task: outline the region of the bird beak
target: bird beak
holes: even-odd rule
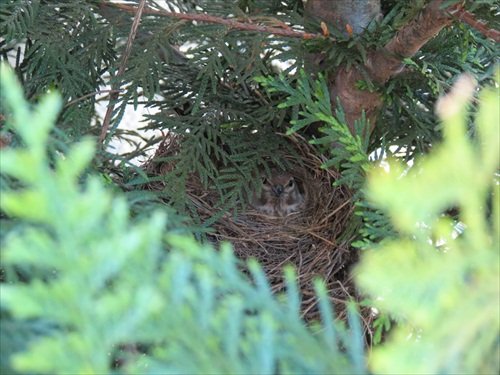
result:
[[[284,190],[284,187],[281,185],[273,185],[272,188],[273,191],[278,198],[283,192]]]

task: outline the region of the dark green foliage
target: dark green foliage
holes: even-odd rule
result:
[[[25,350],[30,343],[35,342],[45,336],[49,336],[57,332],[57,329],[53,323],[40,319],[32,319],[22,320],[14,319],[7,313],[3,311],[0,314],[1,325],[0,334],[0,373],[5,374],[21,374],[26,373],[21,371],[15,371],[10,364],[12,357],[15,353]]]
[[[268,153],[282,140],[272,135],[275,130],[286,132],[291,120],[298,120],[298,106],[279,107],[286,98],[283,92],[264,95],[254,81],[254,77],[275,75],[277,62],[286,62],[284,79],[291,89],[296,88],[300,69],[309,67],[305,61],[306,52],[325,51],[323,64],[327,73],[344,64],[361,68],[369,51],[380,49],[394,34],[396,30],[418,12],[425,2],[382,2],[385,18],[371,23],[363,34],[350,37],[331,29],[335,42],[328,39],[306,40],[287,38],[260,32],[236,30],[226,25],[187,21],[154,14],[143,14],[124,72],[117,76],[134,16],[115,6],[94,1],[67,2],[10,0],[0,8],[0,29],[6,40],[0,44],[1,59],[9,58],[29,98],[35,101],[40,94],[54,88],[60,90],[65,101],[79,100],[64,107],[58,122],[70,142],[85,134],[100,134],[101,119],[95,117],[96,91],[106,88],[124,88],[115,100],[107,142],[116,139],[127,141],[136,149],[122,156],[100,150],[98,167],[105,173],[120,173],[115,164],[125,165],[159,143],[160,139],[148,139],[140,146],[141,136],[134,130],[121,129],[120,124],[127,105],[145,104],[153,114],[142,128],[175,132],[184,137],[177,158],[181,161],[173,174],[164,177],[170,185],[183,186],[189,173],[198,172],[205,186],[214,186],[223,195],[221,205],[228,208],[241,198],[241,188],[258,168],[280,160],[279,152]],[[447,89],[458,72],[471,71],[484,81],[490,80],[494,63],[498,58],[498,49],[481,34],[462,25],[457,24],[444,30],[408,62],[408,71],[392,80],[384,87],[375,86],[368,77],[358,86],[381,91],[384,103],[366,153],[384,148],[380,155],[393,153],[395,148],[403,150],[406,160],[411,160],[440,139],[439,130],[431,107],[440,92]],[[297,30],[303,24],[309,32],[321,32],[318,20],[303,20],[303,1],[172,1],[167,2],[166,9],[236,19],[242,22],[254,20],[268,26],[279,27],[284,23]],[[494,25],[495,3],[481,1],[468,4]],[[186,214],[189,203],[181,190],[164,192],[175,207]],[[336,135],[325,125],[323,144],[328,144]],[[346,155],[339,151],[332,164],[339,165]],[[229,182],[220,172],[221,167],[236,180]],[[146,4],[158,10],[153,1]],[[346,175],[346,181],[352,181],[353,175]],[[344,165],[345,172],[352,170]]]
[[[208,246],[201,246],[191,236],[165,229],[166,221],[175,219],[156,209],[147,217],[131,218],[128,204],[119,193],[112,193],[95,178],[79,184],[78,177],[93,155],[93,141],[87,140],[72,147],[66,155],[61,154],[52,169],[46,154],[46,141],[60,105],[59,98],[53,94],[42,98],[33,112],[29,110],[11,72],[4,65],[1,71],[3,96],[8,103],[11,127],[20,134],[27,147],[2,150],[1,173],[14,177],[24,184],[22,189],[4,189],[0,209],[26,223],[20,232],[10,231],[2,248],[2,266],[29,267],[35,270],[25,282],[7,276],[0,296],[2,304],[0,334],[2,341],[2,371],[25,373],[151,373],[199,374],[214,373],[365,373],[362,332],[354,306],[350,308],[350,330],[341,323],[334,323],[332,308],[320,280],[315,285],[323,321],[307,328],[300,317],[300,304],[295,272],[290,268],[286,270],[287,293],[275,298],[263,271],[255,260],[248,263],[249,278],[226,243],[218,252]],[[35,131],[25,122],[30,117]],[[123,364],[114,369],[117,360]]]
[[[367,51],[380,48],[408,18],[416,13],[425,2],[381,2],[387,14],[380,24],[374,22],[360,37],[352,38],[336,35],[337,41],[329,47],[324,41],[301,41],[259,33],[238,31],[223,25],[201,23],[192,28],[189,22],[160,16],[144,15],[124,75],[115,77],[131,23],[131,15],[111,6],[104,7],[93,1],[74,2],[9,0],[2,8],[1,29],[6,38],[1,50],[3,56],[14,56],[20,45],[17,69],[30,99],[52,87],[61,90],[64,98],[77,99],[96,90],[105,81],[127,87],[119,97],[114,118],[113,135],[127,103],[139,103],[143,94],[149,107],[172,110],[186,105],[176,122],[189,123],[187,116],[201,116],[200,109],[223,103],[223,109],[211,107],[216,114],[212,127],[218,127],[217,120],[223,123],[228,116],[240,126],[261,126],[291,115],[278,112],[272,102],[267,105],[255,95],[251,82],[252,77],[273,73],[272,62],[295,60],[288,70],[303,67],[304,50],[327,50],[327,65],[330,72],[343,63],[357,65],[365,59]],[[396,78],[383,91],[388,106],[382,110],[373,140],[373,147],[377,148],[382,137],[387,147],[394,145],[408,148],[408,158],[414,158],[414,150],[421,151],[423,146],[439,139],[434,119],[426,114],[438,94],[448,86],[447,82],[460,71],[474,71],[474,65],[479,76],[484,69],[491,69],[497,49],[480,34],[465,27],[456,26],[443,32],[426,46],[420,55],[413,58],[415,66],[410,73]],[[201,2],[169,1],[166,6],[172,11],[177,7],[185,12],[204,13],[226,18],[230,14],[243,18],[267,17],[269,25],[274,26],[277,20],[295,25],[304,23],[319,30],[318,25],[302,19],[302,1],[205,1]],[[87,99],[66,108],[62,116],[63,122],[72,123],[71,129],[78,134],[87,133],[94,103],[94,95]],[[471,10],[476,11],[494,27],[498,4],[490,1],[470,2]],[[195,43],[186,57],[181,57],[173,46],[180,46]],[[160,128],[175,126],[153,122],[149,127]],[[267,116],[253,114],[260,107]],[[161,102],[152,98],[154,94],[162,94]],[[368,80],[367,87],[374,88]]]
[[[364,76],[365,80],[358,84],[359,89],[376,90],[382,94],[384,104],[380,109],[376,125],[372,134],[369,149],[370,153],[382,147],[386,153],[391,154],[396,148],[399,154],[403,149],[405,161],[412,160],[420,154],[425,153],[425,149],[441,140],[440,130],[433,111],[434,103],[443,92],[450,89],[454,77],[463,72],[470,72],[483,83],[492,83],[495,66],[500,62],[500,52],[495,43],[476,30],[471,29],[463,24],[456,23],[444,29],[411,58],[405,60],[407,67],[403,73],[393,78],[383,87],[372,82],[365,72]],[[349,68],[354,65],[363,73],[363,64],[366,60],[368,52],[380,50],[399,28],[418,14],[425,2],[421,1],[396,2],[382,1],[382,5],[386,7],[385,17],[379,22],[373,21],[362,34],[350,37],[334,30],[329,30],[337,40],[335,42],[310,40],[304,42],[305,49],[310,52],[327,51],[325,57],[321,64],[328,74],[344,64]],[[485,20],[491,20],[489,27],[494,28],[498,26],[499,3],[494,1],[470,2],[468,8],[478,10]]]
[[[278,79],[258,77],[256,81],[267,87],[267,91],[273,93],[278,91],[289,95],[280,107],[295,106],[299,108],[299,118],[291,122],[293,126],[288,133],[298,131],[314,122],[320,121],[324,124],[319,131],[324,135],[310,142],[330,151],[330,159],[324,164],[325,168],[333,167],[342,171],[342,178],[336,181],[335,185],[346,184],[355,191],[354,200],[357,208],[350,224],[340,240],[354,237],[360,239],[355,245],[361,247],[393,236],[394,232],[386,216],[373,209],[372,205],[361,198],[361,192],[364,187],[366,174],[370,167],[368,152],[368,136],[353,136],[346,124],[340,103],[339,108],[333,117],[330,102],[330,98],[326,83],[321,75],[317,81],[309,80],[301,70],[301,77],[297,82],[297,88],[292,87],[281,74]],[[368,134],[366,121],[358,121],[355,126],[356,134]],[[354,233],[360,233],[361,238]]]
[[[237,30],[226,25],[182,20],[164,15],[143,13],[123,74],[118,75],[134,15],[114,5],[95,0],[79,1],[51,0],[9,0],[0,2],[0,59],[13,68],[31,105],[38,103],[46,92],[57,90],[62,94],[62,108],[44,144],[48,166],[56,171],[63,155],[68,156],[72,146],[88,134],[97,138],[102,132],[102,114],[96,113],[95,105],[100,101],[115,106],[104,145],[118,139],[131,143],[132,151],[118,155],[112,148],[98,148],[95,158],[73,179],[84,187],[105,184],[109,190],[127,190],[119,201],[128,208],[116,213],[109,200],[95,205],[110,209],[99,224],[115,231],[102,255],[103,262],[114,259],[122,237],[138,225],[143,236],[152,210],[160,209],[168,213],[168,221],[158,225],[158,231],[203,233],[218,216],[202,224],[185,192],[185,185],[191,173],[199,176],[204,187],[220,193],[220,215],[236,206],[245,208],[249,178],[267,165],[287,163],[281,152],[294,153],[284,138],[275,134],[299,132],[309,140],[308,124],[321,122],[321,136],[312,140],[328,161],[325,166],[340,169],[343,177],[336,183],[346,183],[354,190],[357,209],[342,239],[357,239],[356,245],[365,248],[384,239],[394,239],[395,232],[386,214],[364,198],[365,175],[369,165],[388,156],[418,165],[420,157],[442,141],[441,126],[434,113],[435,100],[449,89],[460,72],[471,72],[481,84],[490,84],[499,56],[499,47],[481,33],[458,21],[446,28],[406,62],[406,70],[383,86],[372,83],[366,73],[358,88],[380,91],[384,102],[371,137],[352,136],[344,123],[342,109],[332,114],[326,78],[343,64],[361,69],[370,51],[381,49],[403,24],[414,18],[428,1],[381,1],[384,18],[371,23],[362,35],[346,36],[329,27],[335,41],[326,38],[306,40],[288,38],[261,32]],[[166,289],[180,286],[173,281],[182,270],[194,281],[185,292],[191,298],[189,307],[176,313],[197,316],[180,328],[169,325],[170,334],[195,353],[182,329],[192,335],[205,334],[206,344],[214,348],[222,328],[211,320],[206,331],[195,325],[204,319],[197,309],[203,299],[207,310],[216,299],[205,300],[202,280],[206,276],[217,284],[223,277],[210,267],[233,267],[234,259],[217,257],[209,249],[188,243],[196,252],[172,242],[167,247],[177,268],[162,276],[152,263],[167,255],[155,248],[154,255],[137,260],[137,267],[155,271],[141,282],[154,289],[161,284]],[[201,14],[277,27],[284,23],[292,29],[321,33],[319,20],[303,19],[302,0],[167,0],[166,11]],[[158,136],[147,138],[135,129],[123,129],[125,108],[144,104],[151,113],[141,128],[172,133],[181,140],[177,152],[159,160],[173,163],[177,168],[168,174],[151,178],[135,164],[164,139]],[[250,326],[256,342],[272,331],[284,351],[294,352],[302,342],[280,324],[286,320],[282,311],[265,324],[243,312],[242,303],[256,294],[255,290],[242,281],[235,307],[231,303],[214,309],[226,317],[237,310],[241,321],[226,320],[237,327]],[[186,358],[161,349],[163,344],[149,322],[139,339],[136,327],[123,333],[127,340],[142,340],[159,351],[147,354],[158,360],[158,371],[175,371],[186,366]],[[38,264],[32,265],[33,260],[2,265],[2,282],[26,282],[46,278],[50,271]],[[20,320],[2,312],[1,320],[20,332],[21,339],[9,348],[1,346],[8,355],[45,331],[37,330],[46,320]],[[319,360],[318,366],[296,362],[317,352],[327,357],[327,352],[310,339],[302,339],[311,344],[311,351],[283,361],[275,371],[334,371]],[[500,29],[499,1],[465,1],[465,7],[492,28]],[[2,214],[0,218],[2,249],[6,237],[32,232],[30,221]],[[25,141],[9,123],[3,101],[0,110],[0,135],[12,134],[11,148],[25,147]],[[307,58],[309,52],[323,53],[324,75],[312,79],[301,72],[313,70]],[[139,290],[139,279],[124,264],[117,279],[133,291]],[[26,187],[19,177],[1,175],[1,191],[19,191]],[[120,312],[143,313],[133,305],[142,298],[137,291],[135,302],[120,294],[116,299],[127,306]],[[477,109],[475,100],[469,107],[468,137],[476,134],[474,115]],[[165,189],[160,192],[140,191],[145,182],[165,182]],[[115,98],[97,99],[97,91],[113,88],[121,90]],[[110,290],[84,295],[91,300],[112,298]],[[60,216],[71,203],[67,203],[51,214],[57,224],[63,226]],[[96,224],[95,236],[102,240],[111,234]],[[228,292],[218,286],[208,290],[218,296]],[[362,120],[357,124],[358,134],[365,134],[366,123]],[[159,245],[159,238],[143,240],[154,247]],[[168,325],[161,309],[154,317]],[[36,216],[40,207],[23,204]],[[56,248],[57,242],[50,236],[43,241]],[[239,371],[255,371],[249,361]],[[180,361],[172,368],[164,364],[172,359]],[[147,6],[160,9],[154,1],[147,0]],[[112,211],[120,225],[114,229]],[[261,355],[268,361],[262,349],[251,347]],[[82,277],[83,270],[69,268]],[[39,235],[47,228],[34,227]],[[96,347],[88,345],[89,356]],[[210,253],[208,262],[201,253]],[[250,305],[251,312],[261,307]],[[236,354],[246,358],[244,350]],[[194,255],[186,260],[183,253]],[[87,250],[88,243],[78,245]]]
[[[335,182],[338,184],[347,183],[354,189],[359,189],[363,184],[364,171],[368,166],[368,157],[367,153],[368,137],[353,136],[346,125],[341,108],[333,117],[327,85],[322,76],[316,81],[310,81],[302,70],[301,77],[297,82],[297,87],[292,87],[282,74],[278,79],[257,77],[256,81],[262,84],[270,93],[279,92],[288,94],[288,98],[278,107],[286,107],[297,106],[299,110],[298,114],[300,118],[291,121],[292,127],[287,134],[291,134],[315,122],[321,121],[325,125],[319,129],[325,136],[311,142],[330,151],[332,157],[324,166],[325,168],[334,166],[342,168],[343,178]],[[366,121],[361,121],[355,126],[359,134],[368,134]]]
[[[434,103],[443,92],[450,89],[454,77],[463,72],[469,72],[484,84],[492,84],[495,66],[500,62],[500,52],[494,42],[475,30],[469,28],[463,24],[456,23],[444,29],[410,59],[406,59],[407,67],[406,71],[392,79],[384,88],[380,88],[385,103],[381,110],[372,138],[372,148],[380,147],[380,140],[384,141],[384,147],[400,150],[404,149],[404,158],[408,161],[425,152],[426,149],[441,140],[440,127],[434,114]],[[472,2],[465,7],[476,11],[480,9],[483,16],[492,22],[489,26],[498,29],[498,22],[499,3],[494,1]],[[393,28],[399,25],[407,19],[399,20],[404,8],[394,15]],[[476,15],[478,20],[482,18]]]
[[[79,99],[84,95],[98,90],[99,86],[104,83],[102,75],[116,57],[110,28],[104,24],[96,14],[91,2],[83,1],[19,1],[9,0],[0,7],[0,34],[5,37],[4,42],[0,44],[0,53],[3,59],[15,56],[16,71],[22,83],[27,97],[34,101],[45,92],[56,89],[62,93],[65,101]],[[69,134],[80,135],[89,131],[90,120],[94,115],[95,98],[93,97],[66,108],[61,114],[61,124]]]
[[[486,23],[489,29],[494,29],[498,30],[500,27],[500,21],[498,17],[500,13],[500,2],[497,0],[465,0],[469,10],[473,13],[476,19],[481,20]]]

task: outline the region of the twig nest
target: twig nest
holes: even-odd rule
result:
[[[318,155],[315,149],[303,139],[296,137],[289,137],[294,149],[299,158],[284,151],[284,156],[292,167],[287,172],[292,175],[305,199],[304,209],[282,217],[271,216],[256,210],[247,202],[245,211],[239,210],[237,216],[231,211],[226,212],[212,226],[215,232],[209,235],[209,239],[216,245],[222,241],[229,241],[232,245],[236,256],[244,261],[250,258],[257,259],[267,275],[274,293],[285,290],[283,267],[288,264],[293,265],[296,269],[302,301],[302,315],[308,321],[320,319],[312,281],[319,276],[324,280],[330,297],[335,307],[337,318],[346,319],[345,302],[356,295],[349,273],[349,268],[357,260],[357,254],[346,246],[350,239],[345,237],[346,229],[354,207],[351,201],[352,193],[346,186],[333,186],[334,181],[340,177],[337,171],[321,168],[326,159]],[[220,212],[220,208],[214,208],[220,197],[215,189],[205,189],[197,176],[191,175],[186,184],[186,193],[196,209],[196,216],[206,222]],[[152,166],[154,160],[148,162],[145,168],[150,174],[156,174],[173,171],[173,165]],[[179,145],[176,141],[167,142],[163,150],[159,149],[155,158],[172,155]],[[149,187],[158,190],[162,187],[157,183]]]

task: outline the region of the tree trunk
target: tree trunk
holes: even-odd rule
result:
[[[383,48],[377,51],[371,51],[368,55],[365,68],[372,80],[379,85],[385,84],[387,80],[402,72],[404,67],[403,59],[413,56],[417,51],[443,28],[452,23],[452,16],[461,9],[462,5],[458,3],[444,9],[440,8],[444,0],[432,0],[417,16],[405,25],[401,27],[391,40],[389,40]],[[378,109],[382,103],[380,93],[376,91],[361,90],[356,87],[357,82],[364,80],[359,69],[353,66],[348,70],[345,65],[335,71],[332,76],[328,77],[332,109],[337,108],[337,96],[341,104],[350,130],[354,134],[354,122],[361,117],[364,110],[367,119],[370,123],[370,129],[373,131]],[[362,32],[371,20],[378,16],[380,11],[380,0],[353,1],[345,0],[332,1],[328,0],[308,0],[306,7],[306,15],[318,17],[342,30],[346,30],[348,24],[356,34]]]

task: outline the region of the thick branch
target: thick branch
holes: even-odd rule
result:
[[[475,19],[473,14],[464,10],[459,13],[457,18],[483,34],[487,37],[490,38],[496,42],[500,42],[500,31],[493,29],[488,29],[487,25],[483,22]]]
[[[454,16],[482,32],[487,36],[497,41],[500,37],[500,33],[495,30],[487,30],[483,23],[475,20],[469,13],[462,10],[462,4],[458,3],[444,9],[440,8],[445,0],[433,0],[421,11],[417,17],[402,27],[390,41],[383,48],[368,55],[367,63],[365,68],[375,82],[383,84],[390,78],[400,73],[404,69],[403,59],[412,56],[443,28],[452,23]],[[339,97],[350,129],[354,134],[354,121],[360,118],[364,109],[372,127],[375,121],[377,109],[381,104],[380,96],[377,92],[361,91],[356,87],[356,83],[364,79],[358,69],[347,70],[342,67],[330,81],[330,93],[332,100],[332,106],[336,107],[336,98]],[[360,32],[370,19],[377,16],[380,9],[378,0],[367,1],[364,6],[362,2],[319,0],[308,0],[306,11],[321,18],[330,23],[338,24],[340,29],[349,26],[356,26],[356,31]],[[295,31],[285,24],[275,20],[280,27],[271,27],[255,24],[250,21],[246,23],[216,17],[205,14],[190,14],[161,11],[145,7],[143,13],[152,14],[186,20],[226,25],[235,29],[270,33],[279,36],[309,39],[316,39],[325,38],[324,34],[315,34]],[[107,6],[135,14],[138,11],[136,7],[106,2],[102,2]],[[353,12],[351,8],[353,4],[357,6],[357,12]]]
[[[444,0],[433,0],[412,20],[407,24],[400,28],[394,37],[385,44],[384,49],[373,54],[367,65],[368,70],[375,81],[382,84],[392,77],[401,72],[403,68],[403,59],[411,57],[431,39],[437,35],[442,29],[453,22],[452,15],[458,12],[462,6],[460,2],[450,7],[443,9],[439,9]]]
[[[461,10],[461,4],[456,4],[445,9],[439,9],[444,0],[433,0],[421,11],[417,17],[399,29],[395,36],[387,43],[382,50],[373,52],[368,56],[366,69],[374,81],[382,85],[390,78],[400,73],[404,69],[403,59],[412,56],[444,27],[452,23],[454,14]],[[356,87],[356,83],[364,79],[358,69],[348,70],[344,68],[339,70],[331,82],[330,87],[332,106],[336,108],[336,98],[339,97],[350,129],[354,134],[354,121],[361,117],[364,110],[373,130],[377,109],[381,104],[380,93],[366,90],[362,91]]]

